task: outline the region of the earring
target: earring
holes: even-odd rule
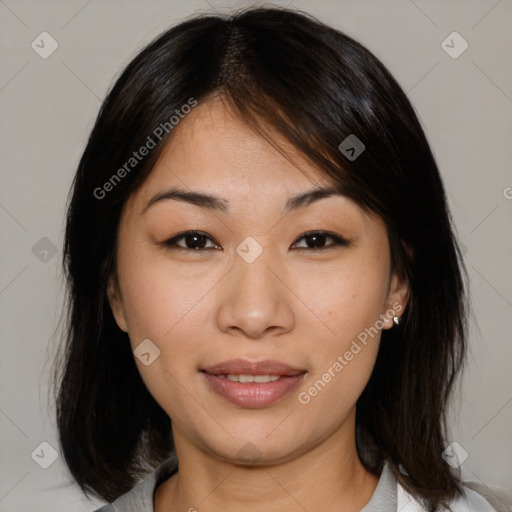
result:
[[[399,324],[400,326],[401,318],[395,315],[394,317],[393,315],[393,320],[394,324],[398,326]]]

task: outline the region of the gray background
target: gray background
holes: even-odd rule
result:
[[[194,13],[248,6],[247,2],[111,1],[87,0],[47,1],[0,0],[0,41],[2,57],[0,84],[1,177],[0,200],[1,249],[0,288],[1,367],[0,374],[0,512],[89,511],[102,503],[85,499],[70,481],[61,456],[45,470],[38,463],[50,462],[50,449],[39,444],[46,442],[59,451],[52,407],[47,398],[48,376],[56,346],[54,332],[58,325],[63,295],[60,262],[66,197],[79,158],[101,102],[114,77],[144,44],[169,26]],[[474,308],[469,365],[461,390],[462,404],[453,410],[453,437],[470,455],[461,467],[464,478],[489,485],[512,510],[512,382],[510,366],[512,359],[511,327],[512,307],[512,177],[511,166],[512,86],[511,82],[512,4],[511,0],[433,1],[408,0],[380,1],[298,1],[274,3],[302,8],[359,40],[385,63],[407,93],[421,120],[438,161],[449,195],[450,204],[470,274]],[[451,58],[440,44],[455,30],[470,44],[458,58]],[[45,30],[58,42],[58,49],[45,60],[30,45]],[[461,49],[459,40],[450,45]]]

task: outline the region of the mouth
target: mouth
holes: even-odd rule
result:
[[[209,388],[218,395],[235,405],[245,408],[263,408],[275,403],[286,395],[302,381],[308,370],[296,368],[281,362],[268,360],[262,361],[250,361],[242,359],[235,359],[201,369]]]

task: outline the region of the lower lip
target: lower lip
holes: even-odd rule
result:
[[[262,408],[271,405],[283,397],[299,384],[305,376],[305,372],[294,376],[283,376],[278,380],[265,383],[242,383],[213,375],[205,372],[201,372],[205,377],[209,384],[211,389],[231,403],[246,408]]]

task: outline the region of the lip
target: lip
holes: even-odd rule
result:
[[[202,369],[202,371],[212,375],[227,374],[264,375],[270,375],[295,376],[306,371],[306,370],[293,367],[287,364],[278,361],[272,360],[252,361],[244,359],[234,359],[228,361],[222,362]]]
[[[251,361],[240,359],[227,361],[202,369],[201,373],[205,378],[209,388],[232,404],[245,408],[262,408],[270,406],[291,392],[293,388],[297,387],[306,375],[308,371],[296,368],[281,362],[268,360],[262,361]],[[279,380],[263,383],[242,383],[229,380],[223,376],[228,374],[263,375],[281,376]]]

